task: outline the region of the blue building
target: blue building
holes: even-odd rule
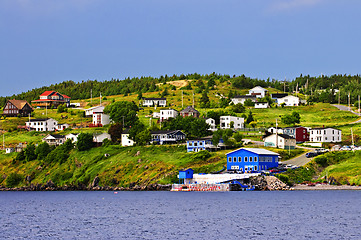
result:
[[[198,152],[202,150],[212,151],[216,151],[220,149],[220,147],[218,147],[223,145],[223,139],[220,139],[219,142],[218,146],[213,145],[212,141],[212,137],[211,136],[209,137],[205,137],[200,139],[192,140],[187,140],[187,152]]]
[[[193,169],[190,168],[186,170],[179,171],[179,177],[178,175],[179,180],[183,179],[183,183],[186,183],[187,178],[188,179],[192,179],[193,177],[193,173],[194,173]]]
[[[278,167],[279,154],[275,153],[271,151],[259,148],[242,148],[231,152],[227,154],[227,170],[235,170],[239,171],[244,172],[252,171],[259,172],[263,170],[267,170],[271,168]]]

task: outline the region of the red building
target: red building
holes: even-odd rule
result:
[[[309,141],[309,133],[307,128],[299,126],[295,126],[297,127],[288,127],[283,129],[283,133],[292,137],[295,138],[297,143]]]
[[[46,107],[50,108],[53,107],[57,108],[60,105],[65,103],[68,107],[69,106],[71,98],[69,96],[53,91],[45,91],[44,93],[40,95],[40,99],[32,101],[33,106],[42,107]]]

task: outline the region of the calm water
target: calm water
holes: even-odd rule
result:
[[[298,191],[294,192],[227,192],[223,193],[201,192],[120,192],[116,195],[112,192],[0,192],[0,239],[208,239],[361,239],[361,191]]]

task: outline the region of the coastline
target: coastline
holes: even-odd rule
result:
[[[293,185],[292,190],[299,191],[305,191],[324,190],[361,190],[361,186],[342,185],[338,185],[320,184],[316,184],[315,186],[311,186],[302,184],[298,184],[294,186]]]

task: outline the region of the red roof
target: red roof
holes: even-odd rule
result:
[[[45,91],[44,93],[39,96],[48,96],[54,92],[55,91]]]
[[[70,97],[66,95],[62,94],[63,97],[65,98],[69,98],[70,100]]]

